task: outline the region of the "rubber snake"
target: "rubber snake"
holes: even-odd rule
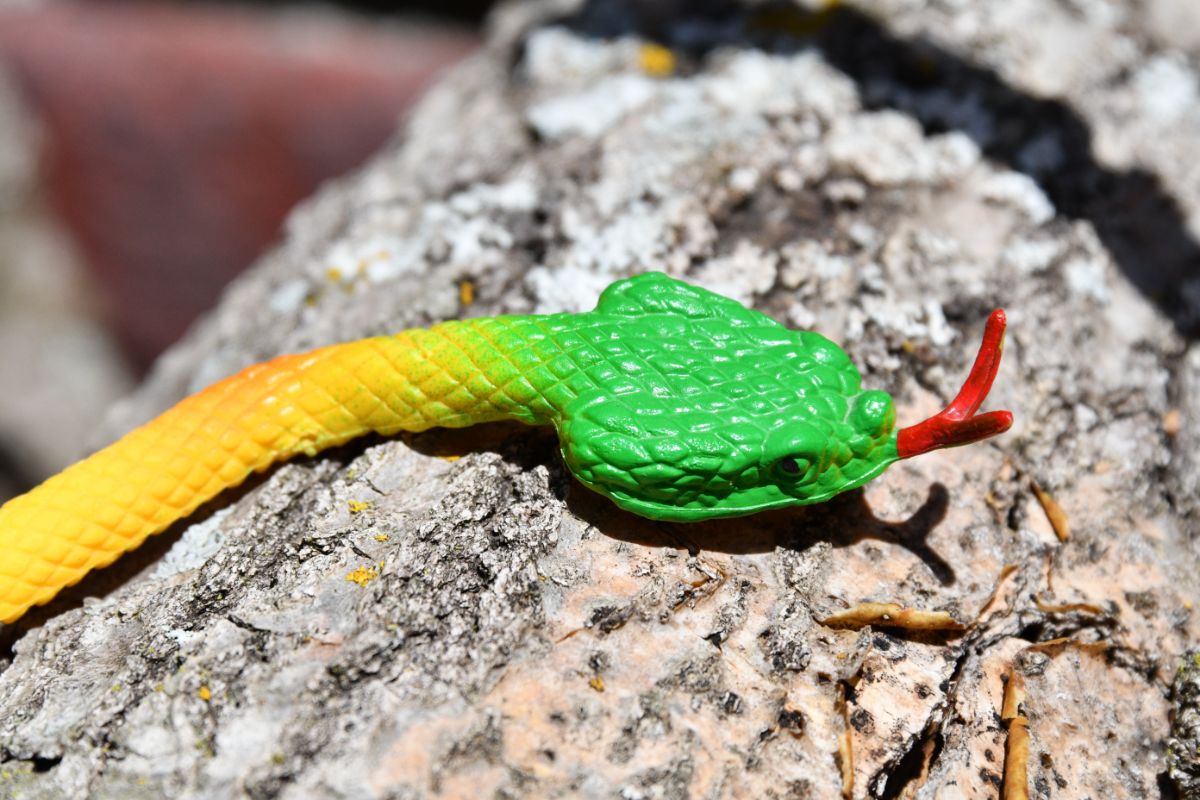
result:
[[[1013,416],[1006,410],[976,415],[1000,366],[1005,317],[1000,309],[990,315],[979,355],[962,390],[946,410],[917,425],[896,430],[894,403],[887,393],[862,389],[860,374],[841,348],[817,333],[791,330],[733,300],[656,273],[647,273],[609,285],[593,311],[566,314],[510,316],[454,321],[281,357],[246,369],[182,401],[153,420],[0,507],[0,621],[9,622],[194,511],[198,506],[273,464],[301,454],[309,456],[370,432],[384,435],[505,420],[556,427],[565,464],[579,481],[629,511],[653,519],[683,522],[750,514],[761,510],[820,502],[873,479],[898,459],[983,439],[1008,430]]]

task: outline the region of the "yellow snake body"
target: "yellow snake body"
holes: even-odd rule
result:
[[[225,490],[280,461],[302,454],[311,455],[370,432],[386,435],[438,426],[457,427],[506,418],[537,424],[550,421],[546,397],[516,373],[523,352],[543,341],[546,326],[553,327],[553,317],[537,318],[496,318],[443,324],[282,357],[246,369],[187,398],[152,421],[0,507],[0,621],[13,622],[31,606],[47,602],[64,587],[73,585],[92,569],[106,565]],[[525,347],[513,345],[517,336],[524,337]]]

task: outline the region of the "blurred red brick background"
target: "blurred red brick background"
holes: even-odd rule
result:
[[[221,288],[276,238],[285,213],[326,179],[347,172],[377,149],[396,129],[400,114],[439,73],[471,51],[477,42],[473,32],[421,23],[359,19],[330,11],[256,11],[231,7],[125,4],[53,4],[0,10],[0,68],[11,73],[42,128],[41,158],[50,205],[69,228],[102,294],[103,307],[124,350],[142,368],[218,298]]]

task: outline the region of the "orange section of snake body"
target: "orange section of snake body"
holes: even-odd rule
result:
[[[43,604],[94,568],[105,566],[222,492],[273,464],[298,455],[310,455],[368,433],[390,434],[508,419],[540,424],[550,420],[546,398],[517,374],[521,354],[540,360],[533,352],[545,339],[543,325],[554,318],[500,318],[439,325],[282,357],[250,367],[186,399],[147,424],[0,507],[0,622],[14,622],[32,605]]]

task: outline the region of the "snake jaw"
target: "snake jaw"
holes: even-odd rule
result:
[[[985,400],[997,374],[1002,356],[1006,317],[1004,309],[996,309],[989,315],[980,349],[970,373],[956,397],[943,411],[915,425],[901,429],[897,436],[897,454],[904,459],[939,449],[973,443],[1007,431],[1013,423],[1013,412],[1006,410],[975,414]]]

